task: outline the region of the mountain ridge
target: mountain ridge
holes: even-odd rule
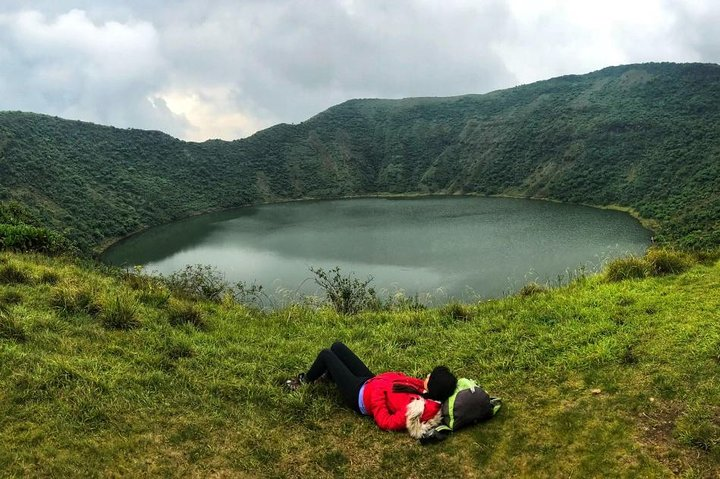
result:
[[[110,127],[30,113],[0,112],[0,199],[15,199],[88,250],[141,229],[202,212],[289,199],[322,198],[380,194],[465,194],[520,196],[602,206],[616,205],[634,210],[640,217],[655,223],[658,241],[691,248],[712,248],[720,244],[720,197],[715,187],[720,177],[720,65],[652,63],[615,66],[582,75],[569,75],[483,94],[399,99],[353,99],[334,106],[298,124],[278,124],[244,139],[228,141],[183,142],[161,132]]]

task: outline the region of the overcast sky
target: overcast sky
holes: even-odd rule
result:
[[[720,63],[720,2],[713,0],[435,0],[294,0],[80,1],[49,0],[45,1],[1,0],[0,5],[0,110],[24,110],[118,126],[161,130],[179,138],[200,141],[210,138],[237,139],[279,122],[296,123],[346,99],[376,97],[443,96],[486,92],[570,73],[585,73],[611,65],[653,61]]]

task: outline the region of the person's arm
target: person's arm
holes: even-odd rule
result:
[[[373,416],[376,423],[382,430],[401,431],[406,429],[406,417],[404,407],[402,410],[392,411],[389,408],[389,404],[386,391],[381,397],[376,400],[375,406],[373,409]]]
[[[424,379],[421,379],[413,377],[408,377],[407,380],[408,382],[418,389],[419,393],[424,391]]]

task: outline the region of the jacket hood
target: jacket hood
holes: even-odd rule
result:
[[[406,410],[406,425],[409,435],[416,439],[420,439],[424,434],[440,424],[442,416],[440,403],[429,399],[417,398],[409,403]]]

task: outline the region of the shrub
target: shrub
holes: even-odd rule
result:
[[[519,296],[526,297],[532,296],[540,293],[547,292],[548,288],[535,282],[530,282],[522,287],[518,293]]]
[[[140,326],[140,322],[137,316],[137,304],[131,299],[125,297],[117,296],[111,301],[102,308],[101,320],[104,327],[108,329],[121,330],[129,330]]]
[[[351,276],[343,276],[338,266],[326,272],[323,268],[310,268],[310,271],[315,275],[314,282],[321,287],[325,294],[328,301],[338,313],[345,314],[354,314],[367,309],[378,309],[379,303],[375,290],[368,286],[372,278],[362,281]]]
[[[196,264],[198,265],[188,265],[183,269],[163,278],[166,284],[172,292],[180,296],[191,299],[204,299],[214,301],[220,301],[224,292],[229,289],[223,275],[214,266]]]
[[[693,264],[693,260],[688,254],[672,250],[662,249],[650,249],[645,257],[646,261],[650,264],[651,274],[658,276],[668,274],[678,274],[690,268]]]
[[[240,282],[236,283],[233,289],[232,296],[236,302],[250,306],[256,306],[262,308],[268,297],[265,293],[262,285],[254,283],[249,284],[241,280]]]
[[[61,235],[44,228],[23,224],[12,225],[10,224],[0,224],[0,249],[4,249],[23,252],[36,251],[51,254],[58,254],[68,252],[73,252],[72,246],[68,240]]]
[[[195,304],[183,301],[171,300],[168,304],[167,310],[169,323],[174,326],[181,326],[187,324],[194,326],[199,329],[206,329],[206,325],[201,311]]]
[[[31,278],[28,272],[18,267],[11,263],[8,263],[0,267],[0,284],[26,284],[31,282]]]
[[[56,309],[65,314],[73,314],[84,313],[93,316],[97,315],[102,309],[96,298],[95,290],[91,287],[81,287],[73,283],[66,282],[58,285],[53,289],[50,295],[50,304]]]
[[[651,268],[649,263],[645,259],[632,256],[628,257],[620,258],[614,260],[607,265],[605,272],[605,276],[608,281],[615,282],[630,279],[634,279],[643,278],[648,276]]]
[[[39,221],[21,204],[16,201],[8,201],[6,202],[0,202],[0,223],[4,224],[15,225],[25,224],[35,226],[40,226]]]
[[[27,340],[27,336],[24,330],[14,319],[7,307],[0,305],[0,339],[11,340],[18,342],[24,342]]]

